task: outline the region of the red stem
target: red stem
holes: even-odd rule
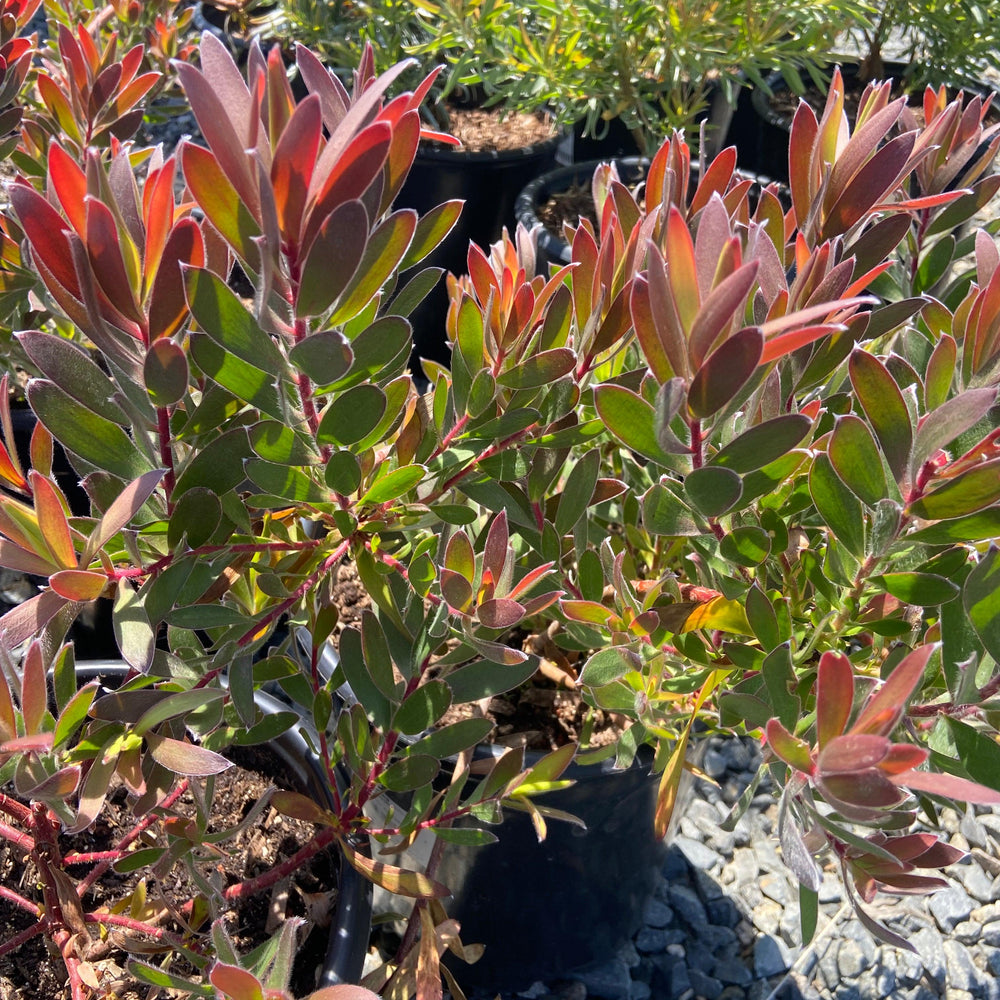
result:
[[[335,840],[339,831],[333,827],[323,827],[305,845],[283,862],[258,876],[227,887],[223,894],[227,900],[242,899],[271,886],[296,870]]]
[[[6,795],[0,792],[0,812],[5,812],[15,820],[25,825],[30,825],[31,821],[31,810],[21,802]]]
[[[37,918],[41,919],[41,910],[39,906],[8,887],[0,884],[0,896],[10,902],[22,909],[30,913]]]
[[[0,823],[0,836],[10,842],[27,852],[33,850],[36,845],[34,840],[27,835],[11,827],[4,823]]]
[[[39,922],[29,927],[3,942],[0,946],[0,957],[13,952],[23,944],[44,932],[46,925],[44,921],[40,919]]]
[[[237,646],[241,648],[247,645],[267,627],[298,602],[305,594],[309,592],[324,575],[336,566],[349,550],[351,542],[347,539],[343,541],[331,555],[286,599],[277,606],[243,635],[237,642]]]
[[[144,817],[118,842],[117,849],[119,855],[148,828],[154,823],[161,819],[161,812],[172,807],[187,790],[189,783],[185,778],[178,785],[160,804],[155,811],[151,812]],[[85,894],[110,868],[114,860],[103,860],[77,885],[78,896],[82,898]]]
[[[159,940],[168,942],[175,947],[182,949],[186,947],[184,939],[180,936],[151,924],[124,915],[104,912],[85,914],[86,923],[121,927],[136,933],[144,934]]]
[[[175,484],[175,477],[174,460],[171,445],[171,435],[168,409],[164,407],[157,407],[157,430],[159,441],[159,448],[160,460],[165,470],[163,481],[167,502],[168,515],[173,509],[173,495]]]

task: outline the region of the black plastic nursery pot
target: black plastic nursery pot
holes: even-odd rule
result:
[[[654,822],[659,776],[651,774],[653,750],[642,746],[630,768],[615,769],[613,758],[589,765],[572,762],[562,776],[575,784],[540,796],[535,803],[567,812],[581,820],[586,828],[558,819],[548,818],[546,839],[539,841],[529,815],[511,808],[505,809],[495,843],[477,848],[448,842],[434,877],[450,889],[452,897],[443,901],[448,915],[459,922],[463,944],[485,944],[485,952],[478,962],[468,964],[447,953],[444,957],[460,985],[494,990],[521,990],[536,981],[567,977],[575,971],[608,961],[637,931],[665,860],[667,841],[654,835]],[[435,837],[424,832],[410,849],[393,857],[393,863],[412,870],[424,870]],[[366,810],[376,825],[382,825],[389,808],[406,810],[406,803],[388,793],[372,801]],[[320,674],[329,677],[338,660],[332,645],[326,644],[320,658]],[[484,744],[475,750],[475,760],[486,762],[505,753],[507,748]],[[454,760],[446,762],[434,784],[444,788],[450,781]],[[377,892],[375,910],[400,911],[400,901],[388,898],[382,906]],[[524,766],[536,764],[543,754],[527,750]],[[346,685],[337,694],[350,705],[356,698]],[[682,780],[681,801],[691,785],[685,773]]]
[[[555,166],[561,135],[556,135],[542,142],[512,150],[470,152],[429,143],[422,143],[394,206],[412,208],[423,214],[445,201],[460,199],[465,203],[459,220],[443,242],[420,266],[436,266],[456,274],[466,274],[469,242],[474,242],[484,249],[499,238],[504,227],[512,227],[515,220],[514,207],[519,191],[533,178]],[[416,355],[445,363],[450,359],[444,333],[448,301],[443,278],[411,315]]]
[[[753,121],[741,117],[739,122],[734,124],[731,137],[738,147],[740,165],[787,183],[789,172],[789,142],[793,113],[788,109],[789,85],[783,76],[776,72],[767,78],[767,85],[781,104],[776,105],[766,91],[755,88],[751,93],[749,103]],[[856,90],[860,96],[860,64],[848,62],[840,66],[847,94]],[[907,63],[889,61],[884,64],[883,79],[902,80],[906,74]],[[964,89],[975,91],[992,100],[1000,117],[1000,99],[995,89],[984,83],[977,87]],[[910,102],[919,101],[920,93],[911,94]],[[828,76],[835,68],[831,66],[826,69]],[[962,88],[954,88],[955,93]]]
[[[463,943],[483,943],[486,947],[482,958],[472,966],[447,958],[460,984],[510,990],[523,989],[535,981],[568,977],[576,970],[606,962],[636,934],[665,858],[666,842],[654,836],[654,814],[659,777],[650,775],[652,752],[640,754],[630,768],[615,771],[612,760],[593,765],[571,764],[563,776],[576,782],[571,787],[540,796],[536,803],[571,813],[585,823],[587,829],[556,819],[548,819],[546,840],[539,842],[529,816],[506,808],[496,843],[478,848],[448,844],[436,875],[454,894],[446,909],[460,924]],[[527,766],[540,755],[526,754]],[[502,749],[489,747],[483,753],[502,753]]]
[[[548,263],[560,265],[570,262],[571,256],[570,248],[567,242],[544,227],[539,216],[539,210],[553,195],[562,194],[574,187],[589,187],[596,169],[604,160],[590,160],[555,169],[536,177],[522,189],[516,200],[515,210],[517,221],[530,229],[540,225],[537,247],[537,266],[539,273],[543,273]],[[640,157],[627,157],[613,160],[623,183],[630,187],[640,183],[644,179],[650,163],[649,159]]]
[[[369,942],[372,912],[371,883],[365,879],[340,856],[336,902],[330,913],[329,937],[325,959],[319,977],[317,988],[345,983],[354,984],[360,981]],[[328,808],[332,808],[333,800],[322,768],[299,726],[294,726],[264,746],[276,757],[285,773],[299,785],[297,790]],[[82,683],[96,679],[110,689],[116,689],[124,680],[130,669],[119,660],[83,661],[77,664],[77,677]],[[288,711],[288,704],[264,692],[256,692],[255,701],[260,710],[269,714]]]

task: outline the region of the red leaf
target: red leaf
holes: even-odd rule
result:
[[[66,222],[46,199],[31,188],[22,184],[14,184],[10,190],[10,199],[31,247],[33,257],[44,266],[50,277],[77,300],[82,301],[81,291],[65,234],[68,227]]]
[[[818,668],[816,696],[817,736],[818,744],[821,750],[829,740],[843,733],[847,725],[853,705],[854,687],[854,674],[850,661],[844,654],[828,651],[822,654]]]
[[[484,602],[477,608],[477,616],[480,622],[488,628],[497,629],[505,629],[513,626],[523,619],[525,612],[525,608],[517,602],[506,598],[498,598]]]
[[[950,774],[913,770],[890,776],[890,780],[895,784],[919,792],[923,792],[973,804],[995,805],[1000,803],[1000,792],[973,781]]]
[[[883,685],[872,694],[850,730],[853,733],[872,733],[888,736],[900,720],[907,703],[922,679],[926,665],[935,648],[934,644],[926,644],[908,654],[894,669]]]
[[[834,772],[855,772],[876,766],[882,762],[888,753],[890,745],[888,738],[871,734],[852,733],[832,737],[821,751],[817,763],[824,776]]]
[[[54,194],[74,229],[82,235],[85,230],[85,211],[84,200],[87,193],[87,184],[86,177],[75,158],[71,157],[59,144],[53,143],[49,150],[48,159],[47,182],[50,191]]]
[[[318,96],[309,96],[296,107],[274,151],[271,169],[271,178],[281,234],[284,241],[294,246],[298,245],[307,192],[322,134],[322,118]]]
[[[312,180],[302,241],[303,248],[308,248],[320,225],[333,210],[343,203],[361,197],[381,172],[387,158],[392,136],[391,128],[385,123],[376,122],[357,135],[334,163],[325,178],[322,172],[325,153],[321,156]]]
[[[864,770],[848,773],[824,774],[816,778],[817,787],[823,795],[828,791],[834,800],[848,804],[870,809],[888,808],[899,804],[904,798],[898,787],[875,766]]]

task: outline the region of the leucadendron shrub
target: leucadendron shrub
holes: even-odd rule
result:
[[[295,57],[309,96],[294,98],[279,54],[252,49],[244,78],[220,43],[206,35],[196,64],[176,68],[204,138],[142,159],[112,137],[105,151],[51,141],[34,176],[15,182],[10,198],[35,296],[62,324],[17,334],[34,372],[26,395],[39,420],[27,473],[8,455],[1,461],[0,564],[44,577],[42,593],[0,619],[12,646],[39,637],[53,650],[84,603],[109,596],[122,657],[154,699],[206,699],[220,711],[197,716],[198,751],[211,752],[296,724],[294,714],[262,720],[253,691],[274,683],[305,710],[336,801],[330,810],[294,794],[276,800],[378,885],[417,899],[406,951],[365,983],[390,997],[433,996],[445,947],[475,958],[446,914],[435,872],[396,867],[396,849],[430,829],[442,844],[492,842],[506,803],[531,813],[540,837],[553,817],[539,791],[560,786],[569,760],[632,762],[639,744],[652,743],[660,782],[657,828],[666,829],[688,746],[698,731],[759,734],[781,802],[778,836],[801,885],[803,938],[814,928],[820,865],[835,857],[866,925],[905,948],[862,908],[876,891],[930,890],[957,854],[934,833],[939,802],[1000,803],[997,758],[999,453],[1000,255],[986,230],[957,241],[943,234],[978,211],[1000,139],[982,125],[981,106],[927,93],[928,123],[917,126],[883,86],[866,91],[856,124],[846,122],[839,76],[820,119],[803,105],[793,123],[790,192],[755,188],[728,149],[694,174],[686,141],[676,135],[654,154],[640,199],[603,166],[594,178],[599,224],[570,227],[571,264],[539,271],[533,234],[520,229],[491,248],[469,247],[467,275],[449,277],[451,366],[424,363],[432,385],[421,395],[409,374],[410,312],[441,274],[418,266],[459,216],[453,202],[422,216],[392,207],[420,139],[419,106],[434,80],[391,98],[400,66],[377,77],[366,53],[349,92],[303,47]],[[543,632],[580,665],[567,676],[589,705],[626,720],[610,747],[563,746],[529,768],[516,747],[470,782],[471,749],[492,731],[483,713],[440,725],[449,709],[530,683],[543,664],[524,639]],[[372,600],[359,625],[338,629],[331,580],[350,561]],[[49,470],[52,437],[69,453],[91,502],[90,516],[72,516]],[[137,717],[100,757],[108,774],[123,753],[165,758]],[[372,828],[365,807],[388,793],[401,793],[387,826]],[[236,262],[254,289],[244,300],[226,282]],[[447,755],[459,755],[451,784],[433,784]],[[362,832],[387,849],[373,860],[357,848]],[[328,640],[340,655],[331,675],[319,667]],[[347,681],[358,701],[346,704],[334,694]],[[179,722],[169,738],[193,747]]]

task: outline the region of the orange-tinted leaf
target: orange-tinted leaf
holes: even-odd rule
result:
[[[811,757],[809,745],[804,741],[792,735],[777,718],[771,718],[766,725],[766,735],[768,744],[779,758],[797,770],[807,774],[813,773],[814,767]]]
[[[100,596],[108,582],[107,578],[103,573],[74,569],[65,569],[52,574],[49,579],[49,584],[54,592],[67,600],[74,601],[87,601],[95,599]]]
[[[75,568],[78,562],[67,518],[65,502],[51,481],[30,469],[28,477],[32,490],[39,527],[54,563],[64,568]]]
[[[205,247],[200,227],[193,219],[182,219],[172,230],[167,238],[153,282],[148,305],[148,328],[151,341],[175,334],[187,316],[188,310],[184,289],[183,266],[202,267],[206,262]]]
[[[284,241],[293,246],[298,245],[307,192],[321,139],[322,118],[318,96],[310,96],[297,105],[288,122],[274,151],[271,167],[271,177],[280,230]]]
[[[411,898],[442,898],[452,894],[448,888],[421,873],[409,871],[372,860],[349,846],[344,840],[340,840],[340,847],[349,863],[361,874],[377,885],[393,893]]]

